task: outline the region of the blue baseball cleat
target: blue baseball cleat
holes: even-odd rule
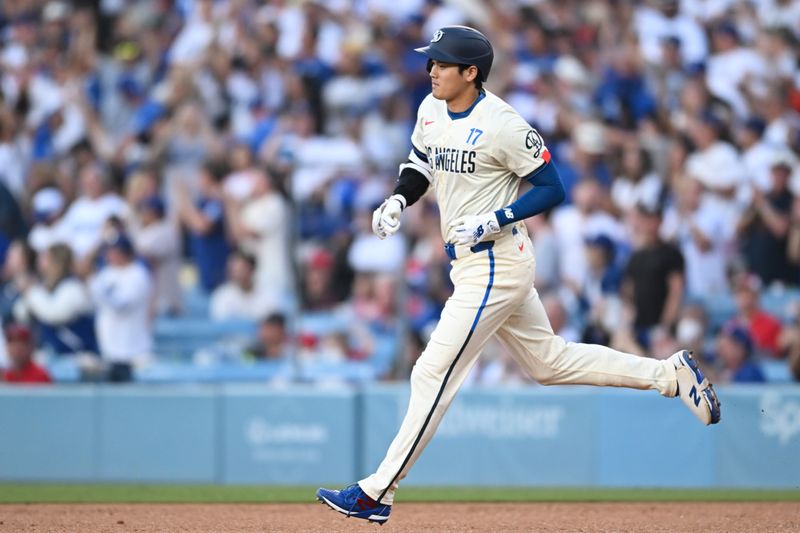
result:
[[[353,517],[367,520],[371,522],[382,524],[388,520],[391,510],[391,505],[380,504],[370,497],[355,483],[341,490],[333,490],[322,488],[318,489],[316,493],[317,500],[325,504],[334,510],[348,517]]]
[[[700,421],[707,425],[719,423],[721,416],[721,405],[709,380],[704,376],[691,352],[682,350],[672,355],[669,359],[674,365],[676,369],[678,384],[678,395],[684,403]]]

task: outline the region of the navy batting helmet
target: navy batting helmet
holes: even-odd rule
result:
[[[428,46],[414,49],[419,52],[434,60],[450,63],[469,65],[473,65],[478,68],[481,81],[487,80],[493,61],[493,50],[490,42],[482,33],[475,29],[464,26],[447,26],[442,28],[435,33]]]

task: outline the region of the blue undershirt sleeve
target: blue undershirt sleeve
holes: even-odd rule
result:
[[[558,172],[554,163],[548,162],[524,178],[534,186],[508,206],[495,212],[500,226],[504,226],[517,221],[525,219],[545,211],[561,203],[565,198],[565,190]]]

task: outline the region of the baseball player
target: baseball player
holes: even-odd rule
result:
[[[398,232],[402,211],[418,200],[432,186],[441,212],[441,230],[452,265],[451,278],[455,288],[426,347],[412,370],[409,411],[377,472],[342,490],[318,489],[316,498],[342,514],[383,524],[389,517],[396,489],[433,436],[443,416],[489,338],[496,334],[519,364],[541,384],[574,384],[654,389],[666,397],[678,396],[705,425],[720,421],[720,405],[712,387],[687,351],[679,351],[665,361],[622,353],[603,346],[567,342],[553,333],[534,284],[534,252],[522,220],[558,205],[566,196],[561,181],[541,136],[508,104],[482,87],[490,72],[494,54],[489,40],[477,30],[462,26],[447,26],[436,32],[429,45],[415,50],[427,56],[433,92],[420,104],[408,159],[401,167],[395,192],[373,213],[372,230],[382,239]],[[534,186],[517,199],[520,180],[527,180]]]

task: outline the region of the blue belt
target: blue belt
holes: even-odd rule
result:
[[[492,249],[495,241],[485,241],[469,248],[470,251],[474,253],[480,252],[486,250]],[[455,245],[450,243],[445,243],[444,248],[446,253],[451,260],[457,259]]]

